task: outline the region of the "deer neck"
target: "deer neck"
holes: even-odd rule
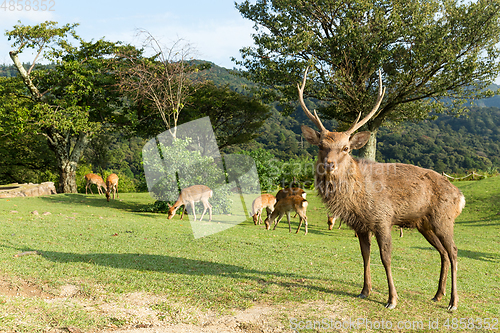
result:
[[[316,172],[315,180],[316,182],[316,188],[323,201],[333,215],[341,218],[347,224],[357,229],[353,224],[358,223],[360,217],[353,212],[362,212],[368,209],[364,206],[371,202],[368,192],[365,187],[365,178],[359,166],[359,162],[355,159],[351,159],[342,172],[330,174],[322,172]],[[317,165],[317,170],[321,171],[321,165]]]

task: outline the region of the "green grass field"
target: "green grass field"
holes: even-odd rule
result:
[[[383,308],[387,298],[387,282],[375,240],[372,247],[372,267],[373,293],[368,299],[356,299],[362,287],[362,261],[358,243],[353,231],[344,226],[339,230],[327,231],[326,210],[311,190],[308,196],[309,235],[289,233],[286,220],[281,222],[276,231],[268,231],[248,220],[236,226],[210,236],[195,239],[188,220],[167,220],[165,215],[137,212],[141,206],[153,202],[148,194],[120,193],[120,201],[107,202],[103,196],[79,194],[32,198],[0,199],[0,212],[2,224],[0,231],[0,275],[4,289],[31,287],[39,296],[0,294],[0,331],[44,332],[53,327],[78,327],[82,332],[130,325],[133,319],[110,315],[98,310],[96,304],[112,303],[137,293],[154,296],[162,300],[148,307],[160,320],[198,324],[197,314],[209,311],[222,314],[263,304],[273,307],[294,308],[299,305],[311,304],[298,313],[280,312],[277,319],[288,332],[293,324],[317,320],[354,320],[361,318],[380,323],[406,323],[401,331],[435,331],[430,323],[439,323],[439,329],[448,328],[453,331],[483,331],[487,325],[500,331],[500,177],[473,182],[455,183],[465,193],[467,205],[455,224],[455,241],[459,250],[458,282],[459,296],[459,309],[452,313],[447,312],[448,294],[439,304],[431,301],[437,289],[440,263],[439,255],[416,230],[404,230],[404,237],[399,239],[399,230],[394,227],[392,265],[399,301],[395,311]],[[76,286],[78,294],[64,298],[60,291],[67,285]],[[335,313],[322,311],[314,306],[318,302],[336,307]],[[300,331],[314,332],[335,331],[322,328],[304,327]],[[25,251],[38,251],[39,255],[14,256]],[[292,230],[298,226],[298,217],[292,220]],[[35,209],[40,215],[31,214]]]

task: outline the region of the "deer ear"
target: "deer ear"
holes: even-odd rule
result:
[[[350,149],[354,150],[355,149],[359,149],[363,147],[368,141],[370,137],[371,133],[372,132],[366,131],[362,131],[364,132],[359,132],[350,138]]]
[[[318,131],[314,130],[307,126],[303,125],[301,127],[302,133],[305,139],[310,143],[314,145],[319,145],[320,139],[320,134]]]

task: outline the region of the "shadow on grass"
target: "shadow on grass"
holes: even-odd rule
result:
[[[56,204],[83,205],[102,208],[112,208],[131,212],[136,213],[142,213],[138,210],[148,205],[145,204],[137,203],[127,201],[120,201],[119,199],[107,201],[105,195],[89,194],[88,195],[82,194],[60,194],[56,195],[39,197],[45,201]]]
[[[245,268],[236,265],[226,264],[202,260],[198,260],[179,257],[134,253],[125,253],[121,254],[109,253],[102,253],[82,254],[48,251],[37,251],[44,258],[53,262],[66,264],[75,262],[88,263],[117,269],[132,270],[143,272],[147,271],[194,276],[217,276],[248,280],[253,280],[260,284],[274,284],[286,288],[303,288],[325,293],[331,293],[344,296],[357,296],[357,294],[350,293],[345,291],[329,289],[321,286],[303,283],[312,280],[310,276],[292,273],[277,272]]]
[[[317,278],[306,275],[287,272],[288,273],[267,270],[251,269],[235,265],[220,263],[209,261],[170,256],[135,253],[93,253],[83,254],[64,252],[37,250],[32,248],[21,248],[5,244],[0,247],[12,248],[25,253],[34,251],[43,258],[52,262],[64,264],[79,263],[92,264],[115,269],[132,270],[140,272],[154,272],[192,276],[209,276],[226,277],[243,280],[250,280],[262,285],[274,285],[291,290],[298,288],[342,296],[358,298],[359,293],[342,290],[336,290],[318,285],[329,281],[317,282]],[[329,279],[349,287],[345,289],[356,290],[362,287],[362,280],[358,283],[337,279]],[[378,300],[375,296],[362,300],[382,305],[386,303]]]
[[[456,224],[471,225],[469,226],[480,227],[489,226],[500,225],[500,215],[496,214],[489,217],[486,217],[480,220],[457,221],[454,223]]]
[[[465,250],[458,249],[458,256],[476,260],[484,261],[489,262],[500,262],[500,253],[489,253],[473,251]],[[437,252],[434,248],[430,247],[411,247],[413,248],[422,250],[435,251]]]

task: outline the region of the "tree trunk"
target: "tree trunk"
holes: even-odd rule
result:
[[[377,137],[376,139],[378,129],[374,129],[376,130],[371,130],[371,134],[369,139],[365,146],[360,149],[359,153],[359,157],[368,160],[375,161],[377,144]]]
[[[28,88],[35,101],[40,101],[42,97],[42,96],[35,85],[33,83],[18,57],[18,51],[10,51],[9,54],[14,63],[14,64],[27,88]]]
[[[58,188],[58,193],[77,193],[76,174],[77,165],[88,143],[88,135],[85,133],[81,133],[77,136],[72,137],[68,134],[64,135],[54,131],[50,130],[45,135],[48,140],[49,146],[55,153],[60,174]]]

